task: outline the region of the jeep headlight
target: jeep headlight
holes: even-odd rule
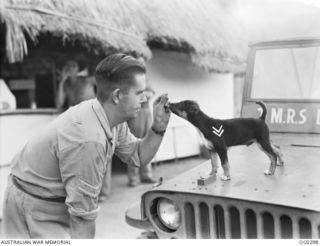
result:
[[[157,207],[157,213],[160,220],[163,225],[172,230],[177,230],[179,227],[181,223],[181,214],[179,209],[177,205],[172,201],[166,198],[161,198],[158,200]]]

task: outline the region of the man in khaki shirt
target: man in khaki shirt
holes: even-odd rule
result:
[[[153,89],[147,83],[147,87],[145,92],[146,98],[146,102],[142,103],[141,108],[138,114],[138,117],[130,119],[127,123],[130,130],[136,138],[143,138],[147,133],[152,124],[152,114],[150,102],[155,93]],[[131,187],[137,186],[139,182],[144,183],[154,183],[157,181],[153,178],[152,169],[152,164],[150,163],[147,165],[145,165],[138,168],[133,165],[128,165],[128,186]]]
[[[142,103],[146,101],[145,93],[146,85],[145,68],[143,64],[133,57],[122,54],[115,54],[107,57],[98,64],[96,70],[97,98],[82,102],[63,113],[36,136],[27,143],[20,153],[14,158],[4,201],[3,226],[6,237],[15,238],[93,238],[95,234],[95,220],[99,210],[98,199],[107,165],[111,164],[112,155],[116,154],[123,162],[138,166],[148,164],[158,150],[169,121],[170,113],[166,106],[168,99],[167,95],[163,95],[156,100],[153,109],[153,124],[144,139],[138,139],[130,133],[126,121],[137,116]]]

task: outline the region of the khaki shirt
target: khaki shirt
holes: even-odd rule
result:
[[[71,215],[79,216],[87,220],[94,220],[99,209],[98,202],[98,196],[100,192],[103,178],[107,169],[107,165],[111,165],[112,155],[116,154],[123,162],[140,166],[140,161],[138,153],[138,146],[140,141],[131,134],[126,123],[122,123],[111,129],[106,115],[102,106],[97,99],[92,99],[72,107],[53,121],[35,137],[29,141],[27,143],[21,152],[17,154],[13,160],[12,167],[12,174],[24,181],[22,184],[24,189],[39,196],[46,197],[66,197],[66,204]]]

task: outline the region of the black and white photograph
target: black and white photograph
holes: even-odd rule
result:
[[[205,243],[288,243],[294,245],[319,244],[320,232],[320,0],[1,0],[0,5],[0,243],[8,245],[34,244],[47,245],[76,245],[86,238],[103,246],[111,239],[122,239],[140,243],[157,242],[163,239],[184,239],[184,243],[196,242],[187,239],[200,239]]]

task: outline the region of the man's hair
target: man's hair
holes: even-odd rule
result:
[[[109,97],[111,92],[118,88],[125,93],[127,93],[132,85],[132,79],[135,74],[145,74],[146,70],[145,66],[142,61],[140,61],[131,56],[121,53],[117,53],[108,56],[101,61],[97,66],[95,72],[95,76],[97,83],[97,97],[100,101],[105,102]]]

